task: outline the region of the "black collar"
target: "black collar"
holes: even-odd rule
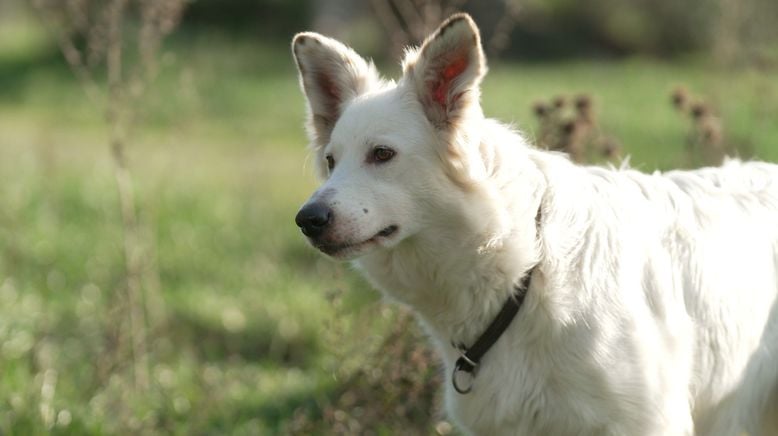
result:
[[[519,285],[514,286],[515,293],[509,298],[495,318],[483,333],[469,349],[461,345],[456,347],[463,353],[457,360],[452,375],[452,383],[456,391],[461,394],[466,394],[471,391],[476,370],[481,359],[500,337],[511,323],[520,309],[523,303],[530,284],[532,274],[535,268],[533,267],[522,279]],[[470,384],[463,388],[457,377],[461,373],[469,374]]]

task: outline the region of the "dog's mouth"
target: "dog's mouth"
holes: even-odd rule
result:
[[[396,233],[400,228],[396,225],[390,225],[380,231],[370,238],[361,242],[353,242],[337,244],[321,243],[314,244],[317,248],[326,254],[338,258],[342,258],[357,254],[367,247],[381,241],[389,238]]]
[[[398,226],[396,225],[390,225],[376,234],[373,238],[380,237],[388,237],[393,234],[398,230]]]

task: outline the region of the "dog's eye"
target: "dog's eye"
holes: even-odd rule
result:
[[[391,160],[395,156],[396,152],[390,148],[383,146],[378,146],[373,149],[372,154],[373,161],[378,163],[382,163]]]
[[[332,171],[335,165],[335,161],[333,157],[333,156],[328,154],[328,155],[325,156],[327,164],[328,170],[331,171]]]

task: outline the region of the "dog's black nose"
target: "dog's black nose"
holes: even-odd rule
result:
[[[316,202],[305,206],[299,211],[295,218],[295,222],[301,229],[304,234],[309,237],[314,238],[322,234],[323,232],[332,221],[333,215],[331,209],[322,203]]]

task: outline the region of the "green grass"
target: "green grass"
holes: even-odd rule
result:
[[[157,285],[166,322],[149,336],[151,387],[140,394],[133,390],[131,356],[127,354],[121,230],[116,192],[101,113],[88,102],[52,48],[36,34],[22,32],[20,41],[0,43],[0,434],[110,434],[132,432],[171,434],[255,434],[289,431],[294,410],[304,410],[315,419],[338,394],[344,375],[354,374],[375,348],[395,315],[377,308],[377,295],[349,269],[322,258],[306,245],[291,217],[315,186],[302,127],[304,103],[286,47],[265,47],[259,41],[219,39],[189,31],[175,39],[163,64],[163,73],[148,100],[129,152],[142,217],[149,230],[159,281]],[[640,59],[622,61],[545,64],[495,64],[483,87],[485,113],[515,124],[531,137],[536,127],[529,109],[532,101],[562,93],[588,92],[595,96],[602,128],[622,141],[635,166],[645,170],[674,168],[682,161],[687,124],[671,110],[667,96],[674,85],[683,84],[716,102],[729,137],[761,158],[778,161],[778,89],[771,77],[754,71],[714,69],[701,60],[672,64]],[[373,424],[391,434],[391,421]]]

